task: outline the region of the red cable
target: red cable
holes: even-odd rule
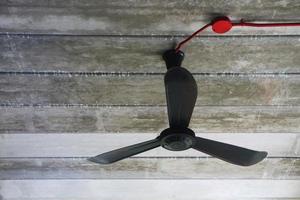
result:
[[[300,23],[250,23],[244,22],[243,18],[240,22],[241,23],[232,23],[232,26],[241,26],[258,27],[281,27],[296,26],[300,26]]]
[[[226,22],[226,25],[229,25],[228,29],[223,32],[218,32],[219,34],[224,33],[230,30],[231,28],[231,26],[241,26],[258,27],[281,27],[296,26],[300,26],[300,23],[263,23],[259,24],[255,23],[250,23],[244,22],[243,18],[239,23],[231,23],[231,21],[226,17],[221,18],[224,20],[225,18]],[[209,27],[215,25],[213,24],[219,21],[214,21],[204,26],[195,32],[187,38],[178,44],[176,48],[175,49],[176,52],[178,52],[182,46],[193,38],[199,33],[203,31]],[[213,30],[216,32],[218,31]]]
[[[203,31],[208,28],[208,27],[212,25],[210,22],[209,24],[207,24],[195,32],[187,38],[178,44],[175,50],[177,52],[179,51],[182,45],[186,43],[193,38],[199,33]]]

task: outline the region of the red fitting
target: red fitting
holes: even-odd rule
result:
[[[233,26],[230,19],[228,17],[222,16],[224,17],[219,17],[215,19],[212,23],[212,29],[215,33],[222,34],[223,34],[231,30],[232,26]]]

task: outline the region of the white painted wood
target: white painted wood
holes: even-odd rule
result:
[[[146,134],[141,133],[137,134],[68,134],[59,133],[55,134],[0,134],[0,157],[85,157],[92,156],[121,147],[141,142],[155,138],[157,134]],[[220,141],[257,150],[269,151],[269,156],[283,157],[300,156],[299,139],[299,134],[287,133],[278,133],[274,134],[270,133],[257,133],[253,134],[245,133],[219,133],[215,134],[211,133],[207,134],[204,133],[196,135],[206,138]],[[192,149],[186,151],[178,152],[169,151],[159,147],[159,148],[137,155],[140,156],[160,157],[169,156],[208,156]]]
[[[163,81],[164,77],[162,74],[154,75],[147,75],[143,74],[126,76],[105,75],[101,76],[90,76],[81,75],[77,76],[61,75],[41,76],[35,75],[18,74],[14,75],[2,75],[0,81],[0,104],[33,105],[66,105],[64,104],[86,105],[166,105],[165,90]],[[198,89],[198,95],[196,105],[201,106],[260,106],[264,105],[268,106],[272,105],[277,106],[281,105],[288,106],[298,106],[300,103],[300,95],[299,91],[300,85],[300,80],[297,74],[277,76],[269,75],[241,75],[237,76],[217,75],[207,76],[202,74],[194,75]]]
[[[66,34],[113,34],[117,35],[126,34],[139,34],[143,35],[158,34],[188,34],[195,31],[205,24],[211,21],[214,17],[222,15],[227,15],[236,20],[243,18],[247,20],[263,22],[268,21],[274,22],[299,21],[299,1],[295,0],[283,0],[279,1],[269,0],[246,0],[248,1],[236,0],[227,1],[223,0],[211,0],[207,1],[199,0],[187,1],[167,0],[152,0],[148,1],[142,0],[125,1],[117,0],[102,1],[92,0],[70,0],[66,1],[56,0],[32,0],[28,1],[20,0],[1,1],[2,10],[1,8],[0,22],[1,32],[51,33]],[[235,27],[229,34],[299,34],[299,29],[294,27],[284,28],[259,28]],[[211,31],[206,31],[205,34],[211,34]]]
[[[255,179],[298,180],[300,177],[300,158],[267,158],[255,165],[248,167],[239,166],[228,163],[216,158],[128,158],[118,162],[108,165],[101,165],[96,163],[90,162],[85,158],[0,158],[0,180],[4,180],[57,179],[184,179]]]
[[[151,108],[130,107],[126,105],[165,105],[162,77],[149,76],[153,72],[166,72],[161,56],[162,51],[208,22],[214,15],[227,14],[235,19],[245,18],[261,22],[266,21],[299,21],[300,2],[288,0],[275,1],[271,0],[226,1],[212,0],[208,1],[142,0],[125,1],[115,0],[104,1],[92,0],[4,0],[0,2],[0,27],[1,41],[0,66],[2,73],[0,84],[1,102],[10,108],[1,108],[0,119],[0,144],[0,200],[84,200],[179,200],[212,199],[249,200],[300,199],[300,181],[299,177],[300,139],[298,118],[299,92],[298,75],[268,77],[265,73],[299,73],[299,40],[300,28],[236,28],[228,34],[241,36],[231,37],[200,37],[188,45],[184,65],[193,72],[205,72],[219,73],[228,72],[247,73],[228,81],[228,75],[205,79],[198,78],[200,95],[198,105],[233,105],[233,107],[208,107],[196,108],[202,115],[195,113],[191,125],[201,132],[200,136],[249,148],[268,151],[270,157],[248,169],[232,165],[193,150],[182,152],[171,152],[161,148],[106,166],[88,162],[86,158],[110,150],[154,138],[162,127],[167,126],[166,107]],[[151,73],[118,78],[114,72]],[[88,107],[92,105],[124,105],[122,109],[116,108]],[[113,76],[102,77],[88,72],[107,72]],[[286,35],[284,37],[252,36],[248,34]],[[295,107],[269,107],[260,105],[295,105]],[[79,77],[69,77],[69,73],[58,75],[60,70],[73,73]],[[83,34],[102,34],[97,36],[82,37]],[[12,37],[7,32],[21,34]],[[48,71],[50,76],[38,76]],[[214,34],[209,29],[204,35]],[[35,107],[23,108],[34,103]],[[40,33],[49,35],[31,36]],[[38,107],[48,105],[47,109]],[[29,38],[23,38],[25,32]],[[86,107],[78,109],[81,104]],[[78,35],[68,36],[62,34]]]
[[[173,47],[176,40],[183,40],[184,37],[150,37],[129,36],[125,37],[93,36],[31,36],[25,37],[21,35],[0,35],[0,55],[1,59],[0,66],[1,71],[16,72],[30,72],[34,73],[43,72],[74,72],[91,73],[95,72],[152,73],[166,73],[166,67],[161,57],[163,52],[168,49]],[[201,37],[195,38],[184,47],[185,55],[183,66],[195,73],[221,73],[225,72],[240,73],[299,73],[300,57],[300,37],[280,36],[282,37],[274,36],[270,37],[258,36],[228,37],[219,36],[215,37]]]
[[[100,107],[76,106],[63,105],[65,106],[33,107],[0,107],[0,133],[96,133],[117,133],[121,132],[126,133],[159,133],[168,126],[167,108],[156,106],[151,107],[145,106],[112,106]],[[300,106],[236,106],[203,106],[199,107],[195,107],[190,124],[190,128],[199,133],[294,133],[298,133],[300,129]]]
[[[76,199],[125,200],[154,200],[158,199],[169,200],[185,200],[206,199],[261,198],[300,198],[300,180],[190,180],[186,179],[168,180],[104,180],[4,180],[0,181],[0,193],[3,199],[16,199],[21,200],[26,199],[72,199]]]

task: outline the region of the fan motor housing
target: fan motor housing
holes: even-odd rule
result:
[[[161,141],[161,146],[166,149],[168,150],[175,151],[182,151],[188,149],[192,147],[195,141],[195,135],[193,131],[187,128],[185,129],[178,129],[168,128],[163,131],[159,137]]]

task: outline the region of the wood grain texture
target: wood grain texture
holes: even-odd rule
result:
[[[245,27],[235,28],[225,36],[218,36],[208,30],[185,47],[186,57],[183,65],[195,75],[199,88],[199,95],[190,126],[198,136],[249,148],[268,152],[268,158],[256,165],[246,168],[232,165],[192,149],[182,152],[173,152],[158,148],[110,165],[99,165],[85,160],[89,157],[111,150],[154,138],[168,125],[163,78],[166,69],[161,57],[162,53],[218,15],[227,15],[236,20],[243,18],[252,22],[300,22],[299,12],[300,2],[289,0],[274,1],[270,0],[227,1],[223,0],[196,1],[154,0],[112,1],[82,0],[0,0],[0,200],[55,200],[59,199],[66,200],[149,200],[160,199],[169,200],[216,199],[245,200],[300,200],[300,83],[299,79],[300,53],[300,27],[266,29]]]
[[[8,76],[2,75],[0,82],[0,104],[24,104],[33,105],[72,104],[95,105],[165,105],[165,92],[163,80],[163,75],[157,75],[147,76],[143,75],[129,76],[71,76],[66,75],[52,76],[22,75],[16,75]],[[248,76],[210,76],[194,75],[198,85],[198,97],[196,105],[242,106],[267,105],[299,105],[300,101],[300,80],[298,76]]]
[[[90,107],[82,106],[68,107],[67,105],[60,107],[0,107],[0,133],[97,133],[158,133],[168,126],[167,111],[166,107],[127,107]],[[291,132],[298,133],[300,126],[300,107],[274,106],[231,107],[213,106],[205,106],[201,107],[195,107],[191,121],[190,126],[195,132],[202,133],[216,132],[220,133],[229,132],[245,132],[252,133],[267,132],[278,133]]]
[[[175,42],[183,38],[180,37],[175,38],[165,37],[111,37],[63,36],[24,36],[2,35],[0,38],[0,70],[3,72],[58,72],[79,72],[84,73],[99,72],[148,73],[166,73],[166,67],[161,57],[162,53],[166,50],[173,47]],[[186,46],[185,58],[183,65],[194,73],[299,73],[300,59],[300,37],[290,37],[286,36],[276,37],[270,37],[251,36],[247,37],[211,37],[196,38]]]
[[[106,200],[110,199],[123,200],[136,200],[140,199],[149,200],[155,199],[176,200],[182,199],[193,200],[198,196],[202,199],[248,199],[252,198],[263,199],[282,198],[286,199],[291,198],[299,199],[300,193],[299,189],[300,185],[300,180],[190,180],[186,179],[168,180],[129,180],[125,179],[109,180],[102,180],[4,180],[0,181],[0,192],[4,199],[66,199],[102,199]]]
[[[86,158],[22,158],[17,159],[12,158],[8,159],[0,159],[0,180],[41,179],[129,179],[252,179],[295,180],[300,178],[300,158],[269,158],[258,164],[250,167],[243,167],[230,164],[214,158],[180,158],[176,159],[166,158],[162,159],[156,158],[129,158],[110,165],[100,165],[87,161]]]
[[[62,2],[58,0],[27,1],[19,0],[7,1],[3,0],[1,3],[1,11],[0,20],[1,32],[30,33],[89,34],[103,34],[107,35],[134,34],[146,35],[155,34],[185,34],[193,32],[206,23],[210,22],[215,16],[223,15],[227,15],[234,19],[244,19],[253,21],[257,20],[262,21],[299,21],[299,11],[300,5],[298,1],[286,0],[282,0],[275,2],[271,0],[260,1],[256,0],[242,1],[236,0],[229,2],[224,0],[200,1],[201,0],[180,2],[175,0],[170,0],[162,2],[158,0],[144,1],[146,0],[136,0],[128,2],[124,2],[119,0],[109,1],[108,0],[99,2],[95,0],[91,1],[83,0],[71,0]],[[299,29],[295,28],[284,29],[280,28],[265,29],[249,28],[236,28],[230,34],[299,34]]]
[[[4,158],[15,157],[15,158],[22,157],[91,157],[107,151],[138,143],[155,138],[160,133],[145,134],[138,133],[134,134],[125,133],[116,135],[115,133],[111,134],[65,134],[61,133],[53,134],[31,134],[1,134],[0,147],[1,148],[0,157]],[[263,151],[267,151],[269,157],[300,157],[300,141],[299,134],[287,133],[275,133],[277,134],[267,133],[252,134],[246,133],[197,133],[197,136],[240,146],[251,149]],[[137,157],[193,157],[207,157],[208,155],[192,149],[177,152],[169,151],[160,147],[137,155]]]

